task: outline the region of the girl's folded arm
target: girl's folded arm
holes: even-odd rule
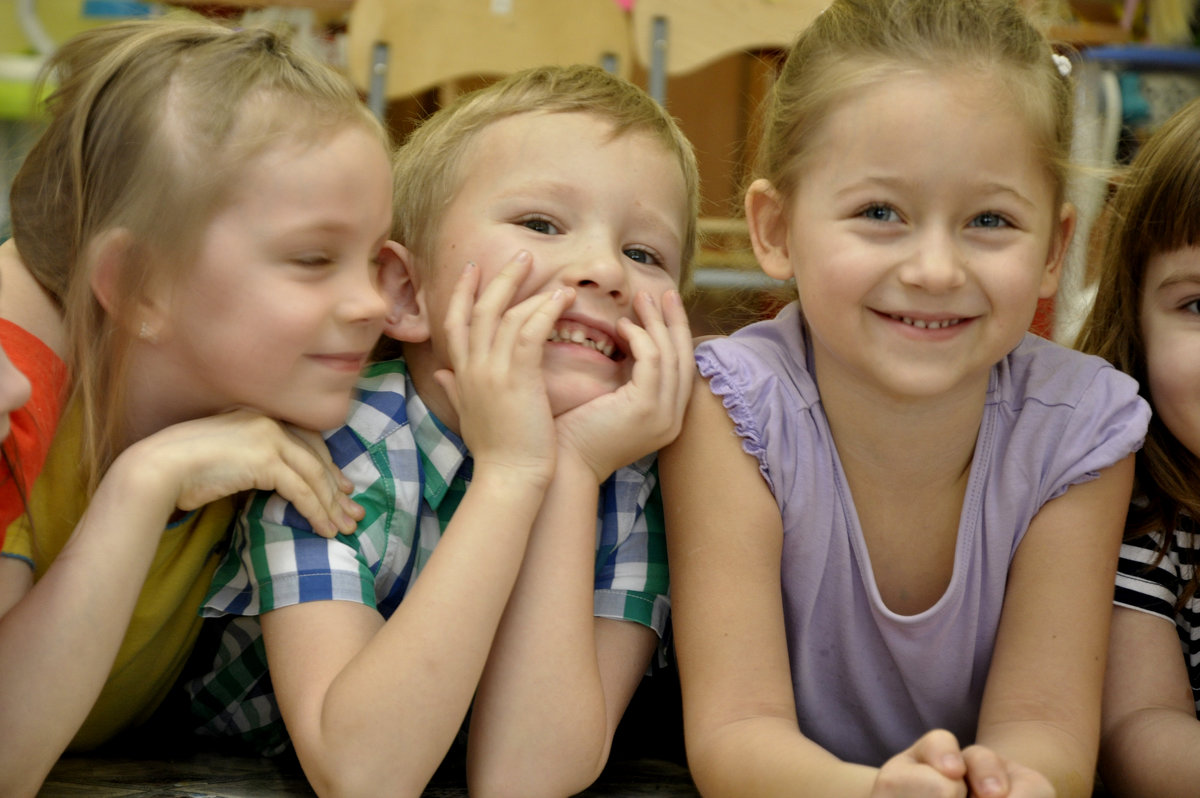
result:
[[[713,396],[706,381],[697,379],[682,435],[660,455],[672,585],[672,612],[683,693],[686,746],[693,777],[705,796],[806,795],[809,788],[826,795],[868,795],[875,777],[874,769],[843,763],[804,737],[797,724],[783,617],[780,572],[783,532],[779,509],[753,458],[745,453],[719,398]]]
[[[1048,778],[1060,797],[1091,796],[1100,728],[1100,705],[1117,557],[1132,482],[1133,455],[1102,471],[1096,480],[1075,485],[1040,509],[1018,547],[1010,568],[1001,620],[980,714],[977,742],[1006,759],[1030,768]]]
[[[1123,607],[1114,607],[1103,705],[1100,768],[1106,787],[1115,794],[1144,795],[1177,798],[1194,795],[1200,779],[1200,727],[1184,658],[1180,656],[1180,643],[1175,625],[1167,618]]]

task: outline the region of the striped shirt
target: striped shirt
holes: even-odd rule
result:
[[[1200,718],[1200,591],[1194,593],[1178,611],[1175,606],[1195,573],[1195,564],[1200,556],[1200,525],[1190,517],[1180,516],[1170,550],[1160,559],[1156,553],[1163,540],[1161,532],[1151,533],[1124,542],[1121,548],[1114,600],[1117,605],[1159,616],[1175,624],[1187,668],[1198,718]]]
[[[359,602],[390,618],[427,562],[470,483],[473,464],[463,442],[437,420],[417,395],[402,359],[371,365],[360,381],[347,424],[325,436],[334,462],[356,487],[352,498],[366,510],[355,534],[328,539],[318,536],[292,505],[273,493],[257,493],[238,520],[231,547],[217,571],[202,613],[208,617],[238,616],[227,622],[210,672],[186,684],[203,735],[239,738],[261,753],[275,753],[287,746],[287,737],[272,693],[257,617],[264,612],[305,602],[331,599]],[[663,634],[669,610],[665,542],[655,457],[650,455],[618,471],[601,486],[597,515],[594,614],[598,617],[637,622]]]

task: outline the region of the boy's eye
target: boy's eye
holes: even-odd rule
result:
[[[992,212],[985,212],[978,215],[972,219],[970,226],[974,227],[991,228],[997,228],[1010,226],[1008,220],[999,214]]]
[[[522,220],[521,224],[525,227],[535,232],[546,235],[557,235],[559,232],[558,227],[548,220],[540,218],[531,218]]]
[[[892,222],[899,221],[899,216],[893,208],[883,204],[872,204],[863,210],[860,215],[868,220],[882,222]]]
[[[662,261],[657,255],[650,251],[638,248],[627,248],[622,251],[625,256],[636,262],[651,265],[661,265]]]
[[[1194,299],[1181,306],[1181,310],[1193,314],[1200,315],[1200,299]]]

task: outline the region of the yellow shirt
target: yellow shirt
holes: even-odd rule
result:
[[[235,510],[230,498],[207,505],[165,529],[110,675],[92,711],[70,745],[70,750],[87,750],[105,742],[120,731],[148,720],[180,675],[200,630],[198,611],[218,561],[217,548],[224,540]],[[82,423],[78,412],[69,412],[62,420],[47,457],[46,464],[29,497],[29,512],[9,526],[3,547],[4,555],[22,558],[35,565],[35,579],[40,579],[71,535],[87,506],[78,456]]]

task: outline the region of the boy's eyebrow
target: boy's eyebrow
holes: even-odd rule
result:
[[[544,196],[569,198],[577,196],[584,196],[589,192],[575,184],[552,180],[532,180],[513,186],[501,193],[498,198],[502,200],[533,198]],[[672,214],[644,205],[639,205],[630,209],[639,222],[650,225],[662,234],[668,236],[677,247],[682,245],[682,227],[677,230],[677,226],[672,221]]]

